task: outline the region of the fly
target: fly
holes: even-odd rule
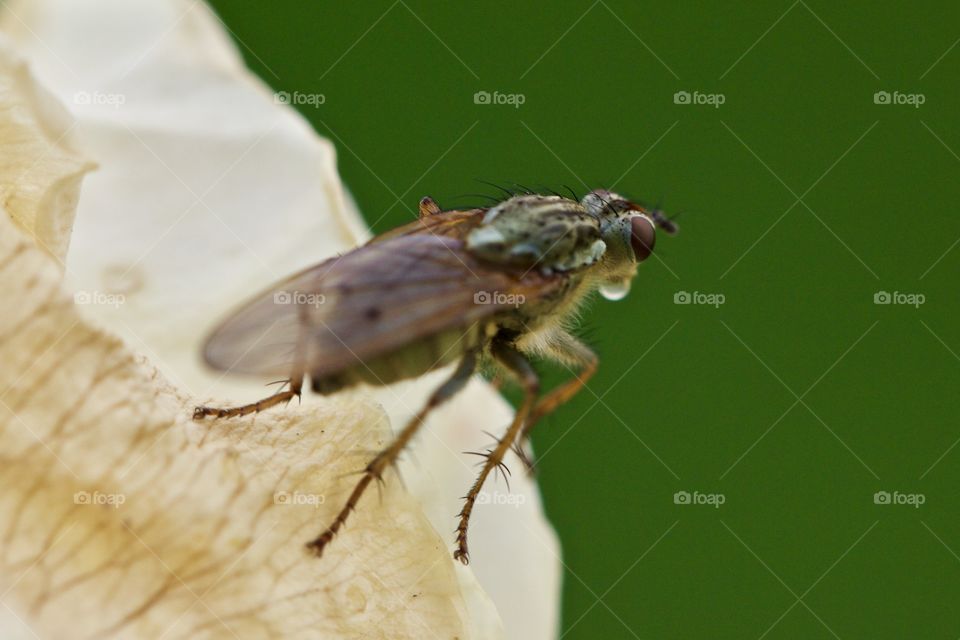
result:
[[[339,514],[322,533],[306,545],[319,556],[336,535],[372,481],[380,480],[425,422],[430,412],[462,389],[481,363],[517,380],[524,396],[511,424],[485,457],[483,468],[464,499],[457,529],[454,559],[469,563],[467,532],[470,517],[482,485],[512,447],[530,467],[523,447],[536,423],[574,396],[597,370],[598,357],[571,333],[577,309],[595,291],[614,301],[627,295],[638,264],[652,255],[657,227],[671,235],[678,227],[658,210],[649,210],[608,190],[593,190],[579,201],[557,195],[517,194],[489,208],[443,211],[431,197],[420,200],[418,220],[377,236],[364,245],[291,276],[255,298],[229,316],[207,339],[203,352],[206,363],[220,371],[286,378],[288,387],[257,402],[229,408],[196,407],[193,418],[243,416],[284,403],[301,394],[306,377],[313,392],[327,395],[358,384],[387,385],[454,364],[454,371],[388,445],[370,461]],[[530,355],[580,368],[576,376],[543,395]]]

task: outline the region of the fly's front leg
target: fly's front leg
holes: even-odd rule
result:
[[[199,406],[194,409],[193,420],[202,420],[209,415],[219,418],[237,417],[259,412],[281,403],[289,402],[294,397],[300,398],[304,374],[298,373],[288,380],[289,388],[278,392],[256,402],[233,407],[221,407]]]
[[[320,556],[326,545],[330,542],[345,523],[348,517],[373,479],[382,480],[383,472],[396,461],[399,455],[424,423],[426,418],[431,411],[457,393],[468,381],[476,368],[476,352],[470,351],[465,354],[453,375],[431,395],[427,403],[407,424],[388,447],[382,451],[366,466],[360,479],[331,525],[315,539],[307,543],[307,547]]]
[[[548,415],[575,396],[596,372],[598,367],[598,358],[592,350],[573,336],[565,335],[551,347],[549,355],[567,365],[580,367],[580,371],[574,377],[547,393],[535,406],[530,413],[517,444],[517,453],[529,471],[533,471],[533,464],[522,448],[528,440],[530,433],[539,420]]]
[[[481,472],[465,497],[464,505],[460,513],[456,539],[457,548],[454,552],[454,558],[465,564],[469,563],[467,533],[470,517],[477,498],[486,479],[492,470],[503,464],[503,458],[518,437],[539,393],[539,379],[535,371],[525,357],[510,343],[494,339],[491,348],[491,354],[512,373],[517,377],[523,389],[524,399],[513,420],[503,437],[498,441],[497,445],[487,456]]]

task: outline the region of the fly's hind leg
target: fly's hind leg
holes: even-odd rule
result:
[[[326,545],[330,542],[345,523],[349,515],[356,507],[359,500],[374,478],[381,482],[384,470],[396,462],[397,458],[423,424],[429,413],[438,406],[456,394],[466,383],[474,372],[476,365],[476,353],[471,351],[465,354],[453,375],[431,395],[427,403],[407,424],[388,447],[382,451],[366,466],[360,479],[331,525],[315,539],[307,543],[307,547],[320,556]]]
[[[469,563],[467,536],[469,521],[475,503],[485,481],[493,469],[500,467],[503,463],[503,458],[516,441],[535,402],[539,391],[539,379],[535,371],[526,358],[509,343],[495,339],[491,346],[491,354],[512,373],[517,377],[523,389],[524,398],[504,436],[499,440],[496,446],[487,456],[481,472],[465,497],[464,506],[459,514],[459,522],[456,532],[457,547],[453,557],[465,565]]]
[[[295,397],[300,397],[302,389],[303,373],[297,373],[287,381],[289,386],[286,390],[282,390],[256,402],[234,407],[221,407],[199,406],[194,409],[193,420],[202,420],[208,416],[223,418],[242,416],[259,412],[279,404],[288,402]]]
[[[576,366],[580,368],[573,378],[553,389],[537,402],[526,422],[517,443],[516,452],[530,473],[534,468],[534,464],[524,450],[523,446],[527,443],[531,431],[538,422],[576,395],[596,372],[598,367],[598,358],[592,350],[573,336],[566,334],[551,346],[549,354],[553,359],[570,366]]]
[[[303,354],[307,343],[307,335],[303,329],[306,325],[306,317],[307,309],[306,305],[301,304],[297,310],[301,320],[300,331],[295,347],[292,352],[293,359],[290,365],[292,373],[287,381],[289,388],[282,390],[254,403],[233,407],[217,407],[199,406],[194,409],[193,420],[202,420],[209,415],[219,418],[244,416],[253,413],[257,413],[281,403],[289,402],[294,397],[300,398],[303,384],[304,370]]]

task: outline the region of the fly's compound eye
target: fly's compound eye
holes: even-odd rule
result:
[[[641,262],[650,256],[653,251],[655,243],[655,224],[645,215],[639,215],[631,218],[631,235],[630,240],[636,261]]]

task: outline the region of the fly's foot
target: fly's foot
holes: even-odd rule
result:
[[[310,552],[318,558],[322,557],[324,549],[329,542],[333,539],[335,534],[328,530],[316,538],[305,545]]]

